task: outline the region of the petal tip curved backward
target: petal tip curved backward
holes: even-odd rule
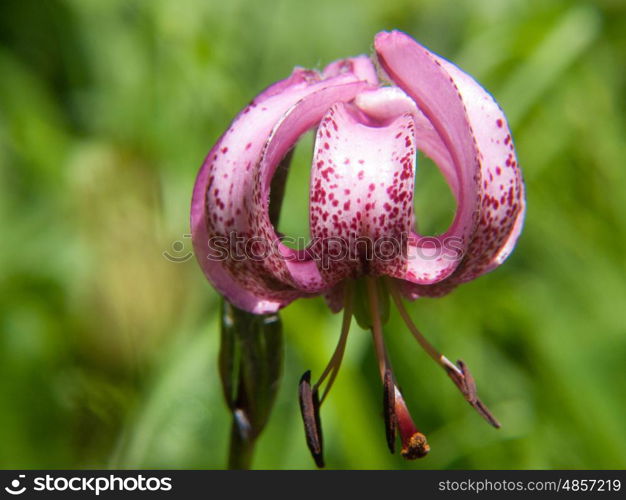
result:
[[[355,57],[337,60],[327,65],[321,74],[326,78],[332,77],[349,71],[362,81],[375,85],[379,83],[375,66],[369,56],[361,55]]]
[[[405,33],[399,30],[392,30],[390,31],[382,31],[376,34],[374,40],[374,47],[376,52],[392,49],[394,45],[402,44],[404,43],[417,44],[417,42],[411,37]]]

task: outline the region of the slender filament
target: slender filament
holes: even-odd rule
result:
[[[452,370],[456,372],[461,376],[463,375],[459,368],[451,362],[432,345],[417,328],[413,322],[404,305],[395,284],[391,280],[387,280],[386,284],[401,316],[407,326],[417,341],[427,354],[441,366],[447,370]]]
[[[352,284],[348,282],[345,284],[344,301],[344,310],[342,324],[342,328],[339,340],[332,357],[319,379],[314,386],[314,390],[318,390],[330,373],[330,377],[327,383],[320,401],[320,405],[322,404],[329,392],[335,380],[342,362],[346,346],[352,318],[353,306],[353,299]]]
[[[372,322],[372,326],[371,328],[376,354],[378,361],[381,380],[385,380],[385,374],[388,363],[387,354],[385,349],[380,318],[378,299],[378,292],[376,282],[376,278],[367,275],[366,279],[368,299],[370,308],[370,314]]]

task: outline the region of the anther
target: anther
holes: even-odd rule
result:
[[[299,402],[304,425],[307,444],[317,466],[321,468],[324,468],[323,449],[323,439],[319,409],[320,405],[317,389],[313,389],[310,382],[311,372],[307,371],[303,375],[300,381],[299,388]]]
[[[391,372],[388,368],[385,373],[384,382],[383,399],[384,417],[386,432],[387,444],[392,455],[395,451],[396,430],[397,422],[395,412],[395,385],[393,381],[393,377]]]
[[[448,375],[458,388],[471,406],[490,424],[497,429],[501,427],[499,422],[479,398],[478,398],[476,386],[474,379],[466,364],[462,360],[458,360],[456,365],[449,361],[445,356],[441,355],[441,363]]]

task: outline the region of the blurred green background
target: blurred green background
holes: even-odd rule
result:
[[[626,35],[626,8],[623,1],[371,0],[346,1],[88,0],[1,0],[0,17],[0,466],[4,468],[138,467],[181,468],[222,468],[225,463],[229,423],[217,376],[218,298],[189,254],[188,206],[195,175],[206,153],[236,113],[265,86],[288,75],[294,66],[319,67],[337,58],[369,52],[376,31],[400,28],[475,76],[497,98],[509,117],[527,186],[528,216],[518,247],[505,266],[441,299],[424,299],[408,306],[417,324],[449,358],[464,358],[475,374],[482,397],[504,424],[499,431],[490,428],[468,406],[442,371],[421,351],[395,313],[386,328],[391,358],[417,424],[428,436],[433,452],[422,461],[408,462],[387,453],[380,407],[381,393],[370,337],[353,325],[344,366],[323,411],[327,464],[340,468],[626,468],[626,168]],[[298,377],[308,368],[319,374],[334,348],[342,318],[329,312],[321,299],[301,300],[284,310],[285,372],[273,416],[257,447],[256,468],[313,468],[305,443],[296,397]],[[435,169],[425,161],[419,166],[416,208],[421,224],[432,232],[444,230],[454,208]],[[280,229],[291,235],[307,235],[306,195],[310,149],[297,149]],[[175,263],[162,256],[165,251],[185,262]]]

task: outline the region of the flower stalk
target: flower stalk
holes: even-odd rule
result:
[[[275,400],[282,371],[282,358],[283,344],[281,320],[277,314],[265,315],[256,315],[240,310],[223,299],[222,306],[221,338],[219,357],[219,369],[225,401],[232,414],[232,419],[228,457],[228,468],[233,469],[248,469],[251,465],[256,441],[265,427]]]

